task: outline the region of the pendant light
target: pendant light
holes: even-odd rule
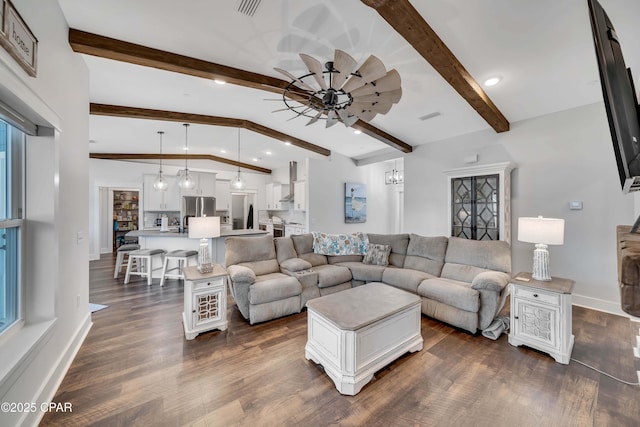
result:
[[[157,132],[160,136],[160,155],[159,172],[153,184],[153,188],[157,191],[165,191],[168,189],[168,185],[167,181],[163,178],[162,163],[162,137],[164,133],[162,130]]]
[[[188,142],[187,129],[188,131],[189,124],[186,123],[182,125],[185,127],[185,168],[184,173],[181,179],[178,184],[179,188],[186,190],[195,188],[195,183],[189,173],[187,164]]]
[[[240,190],[244,189],[246,185],[244,180],[241,174],[241,170],[239,165],[238,167],[238,173],[236,177],[232,180],[231,184],[232,188],[236,190]],[[238,162],[240,162],[240,129],[238,129]]]

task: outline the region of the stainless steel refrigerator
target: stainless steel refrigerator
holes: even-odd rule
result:
[[[215,197],[191,196],[183,196],[182,201],[182,210],[181,212],[183,220],[183,227],[188,227],[188,218],[191,217],[214,216],[216,208],[216,201]]]

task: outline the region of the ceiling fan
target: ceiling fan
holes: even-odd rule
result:
[[[301,53],[300,57],[310,72],[299,77],[279,68],[273,68],[292,81],[284,89],[282,99],[287,107],[275,111],[293,111],[296,115],[292,119],[302,116],[310,118],[307,126],[321,119],[325,119],[327,128],[340,121],[348,128],[360,119],[368,122],[378,114],[386,114],[391,108],[393,104],[398,103],[402,95],[400,74],[394,69],[387,71],[381,60],[372,55],[357,69],[357,60],[341,50],[336,50],[333,61],[326,62],[323,69],[321,62],[309,55]]]

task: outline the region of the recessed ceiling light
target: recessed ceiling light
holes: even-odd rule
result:
[[[220,153],[224,153],[222,154],[226,153],[226,150],[225,149],[221,149],[220,152]]]
[[[252,160],[255,162],[258,162],[262,159],[260,158],[253,158]]]
[[[221,79],[214,79],[214,82],[219,85],[223,85],[227,82]]]
[[[497,84],[501,81],[501,78],[499,77],[493,77],[486,80],[485,79],[484,86],[489,87],[493,86]]]
[[[184,150],[182,151],[189,151],[189,149],[190,148],[186,147],[181,148]]]
[[[353,133],[357,135],[361,134],[363,132],[360,130],[355,129]]]
[[[272,152],[270,151],[266,151],[267,156],[268,155],[272,155]]]
[[[291,143],[287,141],[288,142],[284,142],[284,145],[289,146],[291,145]]]

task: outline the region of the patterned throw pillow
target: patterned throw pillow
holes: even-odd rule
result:
[[[312,232],[313,238],[313,250],[315,254],[330,255],[363,255],[366,251],[368,240],[368,236],[361,232],[357,232],[341,234],[330,234],[322,232]]]
[[[385,266],[389,264],[388,260],[391,250],[391,245],[375,244],[368,244],[366,254],[362,262],[366,264]]]

